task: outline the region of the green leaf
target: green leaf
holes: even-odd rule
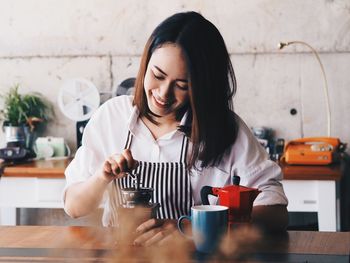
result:
[[[53,113],[52,107],[48,101],[39,93],[30,93],[23,95],[20,94],[18,90],[20,86],[17,84],[12,87],[9,90],[6,94],[1,95],[4,101],[4,108],[0,112],[0,116],[6,123],[10,125],[17,126],[23,124],[28,124],[30,118],[37,118],[41,119],[45,121],[49,120]]]

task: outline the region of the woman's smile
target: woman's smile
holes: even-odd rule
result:
[[[173,104],[172,103],[171,101],[162,99],[154,94],[152,94],[153,99],[155,106],[159,107],[160,108],[166,109],[167,108],[171,108],[169,107]]]

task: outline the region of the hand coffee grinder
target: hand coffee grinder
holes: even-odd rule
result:
[[[138,174],[134,174],[128,173],[128,175],[132,177],[134,183],[133,187],[123,188],[125,189],[120,189],[122,196],[122,203],[117,209],[119,224],[121,231],[121,236],[122,240],[127,242],[132,241],[133,236],[132,234],[139,225],[151,218],[156,218],[157,212],[159,207],[159,203],[151,203],[150,201],[152,197],[153,192],[153,188],[140,187],[140,182]]]
[[[232,179],[234,185],[229,185],[222,188],[216,187],[207,186],[203,186],[201,190],[201,198],[203,205],[209,205],[208,195],[218,196],[219,200],[219,204],[225,206],[229,207],[229,227],[232,227],[238,224],[245,223],[249,223],[251,220],[251,215],[253,203],[255,199],[261,191],[255,188],[250,188],[243,186],[239,185],[240,181],[240,176],[234,175]]]

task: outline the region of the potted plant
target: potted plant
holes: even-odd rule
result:
[[[44,99],[42,95],[38,93],[30,93],[22,95],[18,92],[19,86],[18,84],[8,90],[7,94],[2,95],[4,108],[1,111],[1,116],[3,120],[3,127],[5,134],[7,144],[12,143],[16,144],[16,146],[23,146],[30,150],[32,150],[36,129],[42,124],[46,123],[50,118],[52,114],[52,108],[48,101]]]

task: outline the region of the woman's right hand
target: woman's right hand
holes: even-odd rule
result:
[[[127,171],[128,172],[138,167],[138,161],[134,160],[134,159],[130,150],[129,149],[125,149],[122,154],[115,154],[111,156],[104,162],[102,175],[105,180],[109,182],[115,179],[121,178],[127,175]]]

